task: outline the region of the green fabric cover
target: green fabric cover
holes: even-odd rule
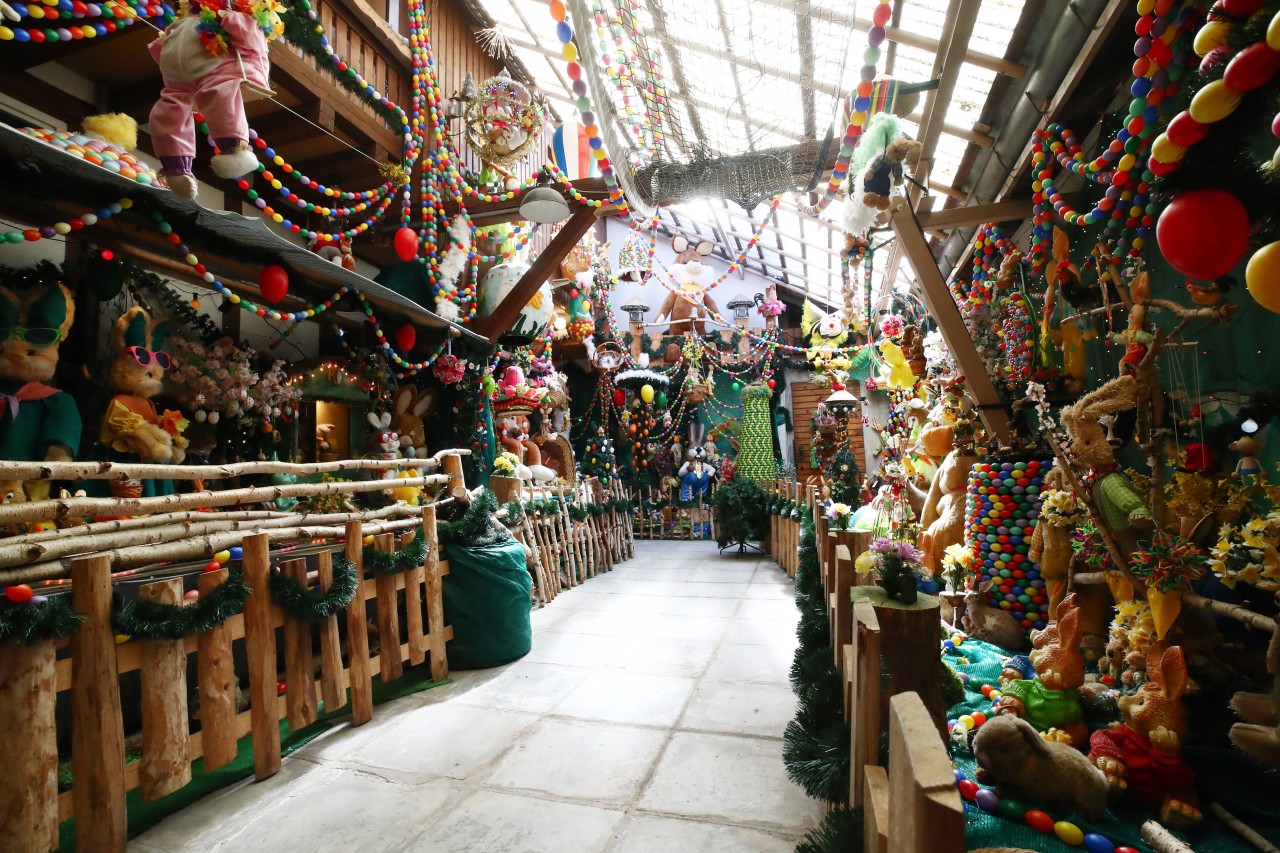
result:
[[[531,650],[532,632],[530,619],[532,583],[523,546],[514,539],[484,546],[468,547],[452,544],[443,547],[450,566],[449,574],[444,578],[443,595],[445,622],[452,626],[454,634],[447,651],[451,669],[479,669],[495,667],[523,657]]]
[[[7,404],[0,408],[0,459],[16,461],[41,461],[53,444],[60,444],[69,448],[73,456],[78,452],[82,428],[80,415],[74,398],[69,394],[60,391],[41,400],[28,400],[20,403],[17,420],[11,419]],[[0,394],[13,395],[26,383],[20,382],[0,383]]]

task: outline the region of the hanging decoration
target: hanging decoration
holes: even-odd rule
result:
[[[207,632],[233,616],[242,613],[250,590],[240,570],[234,568],[228,571],[227,579],[213,591],[201,597],[193,604],[186,602],[177,605],[146,601],[125,601],[112,613],[112,622],[118,633],[134,639],[161,640],[177,640]],[[222,565],[214,561],[205,571],[222,569]]]

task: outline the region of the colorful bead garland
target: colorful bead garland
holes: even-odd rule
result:
[[[1040,491],[1052,461],[1039,459],[1012,461],[991,460],[974,465],[969,477],[966,507],[965,540],[970,543],[976,570],[996,582],[987,597],[990,604],[1008,612],[1026,629],[1043,629],[1047,621],[1047,597],[1038,566],[1028,555],[1031,539],[1041,507]]]
[[[44,5],[16,3],[8,4],[20,18],[41,19],[67,24],[71,21],[97,18],[104,19],[94,24],[74,24],[57,27],[14,27],[0,24],[0,41],[15,41],[19,43],[51,43],[75,41],[105,36],[144,18],[155,18],[167,24],[174,19],[174,11],[169,5],[140,3],[130,4],[108,0],[102,3],[85,3],[78,0],[45,0]]]
[[[0,232],[0,245],[27,242],[34,242],[44,239],[51,239],[90,227],[110,218],[123,210],[131,208],[133,203],[131,199],[123,198],[120,201],[101,208],[95,213],[88,213],[49,225],[38,228]]]

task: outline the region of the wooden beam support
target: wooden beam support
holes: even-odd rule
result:
[[[936,211],[921,211],[917,217],[922,228],[942,230],[989,223],[1030,218],[1032,201],[1029,197],[1009,200],[965,207],[958,207]]]
[[[952,0],[943,29],[947,41],[939,53],[934,68],[934,75],[941,80],[939,87],[927,92],[919,131],[919,139],[922,144],[921,169],[917,169],[917,178],[926,177],[931,172],[933,155],[943,129],[946,107],[952,100],[966,52],[976,21],[982,0]],[[909,194],[913,204],[919,199],[919,189],[912,184]]]
[[[474,331],[487,337],[493,343],[511,329],[520,313],[545,281],[558,269],[561,262],[596,221],[594,208],[581,205],[564,224],[554,239],[538,257],[504,300],[495,307],[492,315],[476,320]]]
[[[922,228],[909,208],[902,206],[893,212],[892,225],[901,251],[911,265],[920,284],[920,295],[930,314],[934,318],[964,377],[968,391],[989,434],[1004,441],[1010,435],[1010,413],[991,379],[925,239]]]

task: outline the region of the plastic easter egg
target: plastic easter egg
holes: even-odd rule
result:
[[[275,304],[284,299],[288,292],[289,284],[288,274],[282,267],[272,264],[264,267],[261,272],[259,278],[260,291],[264,300],[269,304]]]
[[[649,384],[644,384],[640,390],[640,397],[645,403],[649,403],[653,402],[655,394],[654,388]]]
[[[1229,272],[1239,261],[1247,248],[1250,226],[1248,216],[1242,203],[1231,193],[1215,189],[1203,189],[1177,196],[1161,214],[1156,226],[1157,239],[1160,250],[1170,265],[1188,277],[1205,280],[1217,279]]]
[[[394,248],[398,257],[405,262],[411,262],[418,254],[418,236],[412,228],[402,227],[396,233],[393,239]]]
[[[194,589],[186,592],[183,597],[183,601],[194,601],[199,599],[200,595],[199,590],[194,590]]]
[[[221,550],[213,555],[213,559],[218,562],[224,564],[231,559],[231,554],[230,550]]]
[[[1055,835],[1064,843],[1070,846],[1079,846],[1083,844],[1084,840],[1084,833],[1075,824],[1065,821],[1058,821],[1053,827]]]
[[[971,780],[967,779],[958,783],[958,787],[962,797],[967,800],[973,800],[977,794],[979,789],[978,785]]]
[[[1266,43],[1271,50],[1280,52],[1280,12],[1277,12],[1270,22],[1266,32]]]
[[[1240,93],[1232,91],[1223,80],[1214,80],[1200,89],[1192,99],[1190,106],[1190,113],[1195,120],[1203,124],[1211,124],[1224,118],[1236,109],[1240,101]]]
[[[1275,313],[1280,313],[1280,240],[1266,245],[1253,254],[1246,267],[1246,281],[1248,292],[1263,308]]]
[[[1262,86],[1280,71],[1280,52],[1273,50],[1265,43],[1255,43],[1241,50],[1227,65],[1222,78],[1227,88],[1233,92],[1247,92]]]
[[[410,323],[405,323],[397,328],[395,334],[396,343],[400,350],[407,352],[413,349],[416,343],[416,328]]]
[[[986,789],[980,789],[975,796],[975,802],[978,807],[987,812],[994,812],[998,810],[999,804],[999,797],[993,792]]]
[[[203,570],[206,573],[218,572],[222,567],[221,563],[215,560],[213,560],[206,564]]]
[[[243,558],[243,548],[239,546],[234,546],[229,550],[231,560],[239,560]]]
[[[1088,853],[1116,853],[1116,848],[1108,839],[1098,834],[1091,833],[1084,835],[1083,846]]]
[[[17,584],[6,587],[4,591],[5,598],[9,601],[15,603],[26,603],[31,602],[34,596],[32,588],[28,585],[24,584]]]
[[[1036,810],[1030,810],[1025,813],[1024,817],[1027,824],[1033,829],[1042,833],[1048,833],[1054,830],[1054,821],[1049,815],[1042,811]]]
[[[1004,799],[999,803],[998,812],[1002,818],[1011,821],[1021,823],[1024,819],[1024,807],[1018,801],[1011,799]]]

